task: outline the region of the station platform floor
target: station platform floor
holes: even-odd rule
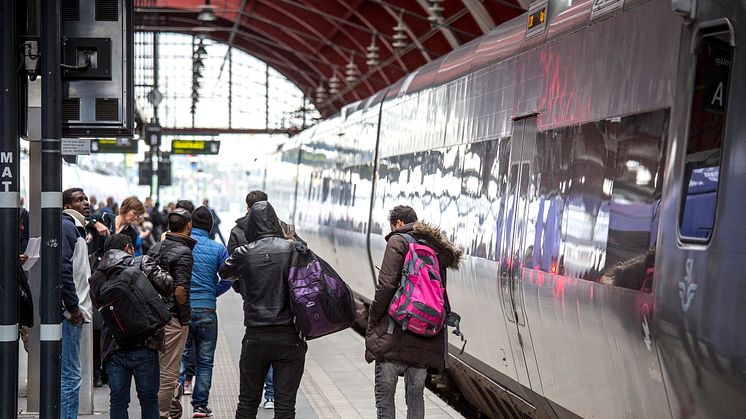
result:
[[[305,369],[296,403],[296,417],[300,419],[363,418],[376,418],[374,395],[374,366],[365,362],[363,337],[349,329],[341,332],[308,342]],[[242,300],[238,294],[230,290],[218,299],[219,330],[210,400],[210,406],[213,410],[215,418],[234,418],[239,390],[239,373],[238,364],[243,334]],[[425,395],[426,419],[461,418],[459,414],[434,394],[426,389]],[[81,415],[80,418],[91,418],[108,417],[108,387],[95,388],[94,401],[94,415]],[[403,378],[397,388],[396,403],[397,417],[406,418]],[[131,418],[140,418],[139,406],[133,384],[129,413]],[[186,395],[181,399],[184,410],[183,418],[192,418],[190,396]],[[273,418],[273,410],[259,408],[258,419]],[[20,398],[18,408],[25,408],[25,398]],[[36,417],[32,414],[22,414],[18,417]]]

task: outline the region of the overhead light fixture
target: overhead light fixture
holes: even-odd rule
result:
[[[403,13],[400,13],[397,25],[393,28],[394,32],[393,37],[394,41],[392,44],[393,47],[397,49],[404,49],[407,45],[406,39],[407,39],[406,31],[406,27],[403,22]]]
[[[441,3],[445,0],[429,0],[430,6],[429,4],[428,10],[429,14],[428,19],[431,23],[431,26],[435,26],[442,25],[444,20],[443,12],[445,10]]]
[[[369,69],[378,66],[379,62],[379,56],[378,52],[379,48],[377,47],[375,41],[376,37],[374,33],[372,40],[371,45],[367,47],[367,51],[366,58],[367,59],[366,64],[369,68]]]
[[[203,43],[200,40],[200,42],[197,46],[195,53],[196,56],[203,56],[207,54],[206,48],[205,48]]]
[[[202,76],[202,72],[204,67],[200,68],[197,68],[195,65],[193,68],[193,77],[197,78]]]
[[[331,95],[335,95],[339,93],[340,80],[337,76],[335,72],[329,80],[328,84],[329,86],[329,94]]]
[[[324,87],[322,82],[315,90],[315,97],[317,102],[324,102],[326,98],[327,97],[325,88]]]
[[[211,22],[217,20],[217,16],[216,16],[212,7],[210,4],[210,0],[205,0],[205,4],[201,10],[198,16],[198,20],[204,22]]]
[[[345,80],[348,84],[353,83],[357,80],[358,70],[357,66],[354,62],[354,55],[350,55],[350,60],[346,66],[345,76]]]
[[[196,69],[202,70],[205,67],[203,62],[201,58],[200,57],[196,57],[193,61],[193,68]]]

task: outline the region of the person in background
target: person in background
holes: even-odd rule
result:
[[[25,252],[28,243],[29,237],[29,211],[23,207],[23,198],[21,198],[20,211],[19,217],[24,227],[20,234],[20,240],[19,244],[21,252]]]
[[[136,243],[139,236],[139,233],[135,224],[140,216],[144,213],[145,210],[143,205],[136,196],[132,196],[123,200],[120,208],[118,214],[115,219],[115,227],[114,232],[117,234],[124,234],[130,237],[131,243]]]
[[[19,327],[19,333],[25,350],[28,352],[28,334],[29,328],[33,327],[34,323],[34,315],[33,300],[26,273],[22,267],[19,267],[18,275],[19,289],[18,315]],[[25,230],[23,215],[24,208],[19,208],[19,232],[22,237]],[[21,266],[28,261],[28,255],[22,253],[19,257]]]
[[[79,391],[82,381],[82,371],[79,354],[83,323],[92,321],[92,310],[87,279],[90,275],[90,268],[85,231],[86,217],[90,215],[89,200],[81,188],[72,188],[64,191],[62,195],[63,210],[62,217],[62,290],[64,311],[62,325],[62,341],[60,419],[72,419],[77,418],[79,403]]]
[[[180,200],[176,203],[175,208],[181,208],[187,210],[190,214],[194,212],[195,208],[194,203],[190,200]]]
[[[253,204],[249,213],[244,234],[247,244],[237,248],[219,269],[220,278],[228,279],[237,277],[243,299],[245,333],[239,365],[240,371],[240,392],[236,419],[256,418],[264,381],[271,365],[274,370],[274,398],[275,418],[295,418],[295,402],[304,367],[307,344],[299,336],[294,326],[287,286],[287,280],[293,246],[286,238],[273,207],[266,200]]]
[[[392,418],[396,416],[394,397],[399,376],[404,376],[408,419],[422,419],[425,415],[423,395],[428,366],[442,371],[445,367],[447,336],[445,327],[434,337],[424,337],[410,333],[395,325],[388,314],[388,308],[399,287],[405,258],[408,252],[409,243],[401,234],[407,234],[419,241],[423,241],[434,250],[437,256],[442,284],[446,288],[446,268],[458,269],[463,252],[450,243],[437,227],[417,221],[417,215],[411,207],[400,205],[393,208],[389,215],[390,233],[386,236],[387,244],[379,274],[373,301],[370,306],[365,345],[365,358],[368,363],[375,361],[375,397],[378,418]],[[446,308],[448,302],[446,293]]]
[[[145,419],[159,419],[158,393],[160,377],[159,352],[163,349],[164,335],[163,330],[150,337],[127,347],[119,347],[108,325],[104,324],[101,338],[102,354],[110,379],[110,419],[128,418],[127,410],[129,405],[131,381],[133,377],[141,409],[141,417]],[[97,308],[101,308],[100,289],[107,280],[112,268],[129,265],[134,255],[134,250],[129,237],[122,234],[115,234],[108,238],[104,245],[105,252],[97,269],[89,279],[93,304]],[[157,292],[165,298],[171,297],[174,289],[173,279],[167,272],[161,269],[151,257],[144,255],[138,267],[146,275]]]
[[[168,418],[178,381],[180,361],[188,334],[191,311],[189,302],[192,272],[194,262],[192,250],[197,243],[190,235],[192,228],[192,220],[191,215],[186,209],[176,209],[168,215],[169,230],[164,239],[150,249],[149,255],[155,259],[160,267],[169,272],[174,280],[175,286],[174,296],[167,301],[172,315],[171,322],[165,326],[165,347],[160,357],[160,380],[159,401],[160,417],[164,419]],[[175,405],[181,410],[180,402],[175,399]]]
[[[204,198],[203,202],[203,206],[209,210],[212,216],[213,220],[213,226],[209,233],[210,240],[215,240],[216,235],[219,237],[224,246],[226,244],[223,236],[219,228],[221,221],[215,210],[209,206],[209,200]]]
[[[213,226],[212,212],[206,207],[200,206],[192,214],[193,227],[191,236],[197,242],[193,250],[194,262],[190,292],[191,318],[189,325],[188,339],[182,356],[180,380],[182,386],[185,382],[185,372],[191,351],[196,352],[196,367],[195,376],[196,382],[193,387],[192,404],[195,418],[212,416],[212,411],[208,405],[218,330],[218,319],[216,311],[216,298],[231,287],[232,281],[218,279],[217,272],[221,265],[228,257],[226,247],[209,238],[209,232]]]
[[[113,197],[109,196],[106,200],[106,205],[102,207],[100,207],[99,211],[101,214],[106,213],[108,213],[111,218],[113,219],[117,213],[116,212],[115,210],[116,204]]]

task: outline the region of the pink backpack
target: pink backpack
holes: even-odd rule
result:
[[[437,254],[428,245],[416,241],[411,235],[401,234],[408,241],[408,251],[405,257],[400,285],[389,307],[389,314],[392,320],[400,325],[402,329],[421,336],[430,337],[439,333],[443,327],[447,316],[445,304],[445,288],[441,279]],[[391,326],[389,331],[393,333]]]

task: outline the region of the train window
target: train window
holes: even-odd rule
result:
[[[682,241],[703,243],[708,242],[712,235],[715,219],[720,172],[721,150],[725,129],[733,47],[718,36],[706,36],[701,40],[697,53],[696,65],[683,181],[682,203],[679,216],[679,230]]]

